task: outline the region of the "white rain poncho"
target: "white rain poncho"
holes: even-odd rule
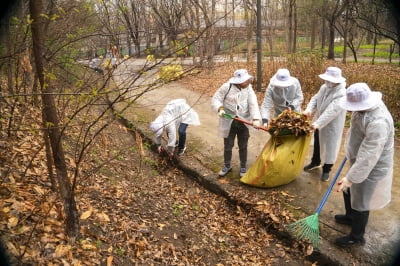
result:
[[[345,110],[339,106],[340,99],[346,95],[345,83],[341,83],[335,87],[330,88],[323,84],[317,94],[313,96],[307,106],[305,112],[315,113],[314,116],[314,123],[318,125],[319,131],[319,138],[321,159],[324,164],[334,164],[337,158],[340,147],[344,125],[346,117],[346,110]]]
[[[211,106],[213,111],[218,112],[218,108],[223,106],[226,113],[230,115],[236,116],[242,119],[249,121],[256,120],[254,119],[260,120],[261,118],[256,95],[251,85],[244,89],[240,89],[234,84],[224,83],[216,92],[212,98],[211,102]],[[219,122],[219,129],[218,136],[225,138],[228,136],[230,130],[231,124],[233,120],[225,117],[220,117]],[[251,126],[245,125],[249,128]]]
[[[262,118],[270,120],[270,112],[272,107],[274,107],[274,117],[278,116],[281,113],[290,105],[291,105],[295,108],[294,111],[301,112],[301,105],[304,99],[300,83],[296,78],[290,77],[293,81],[293,85],[286,87],[280,87],[274,86],[270,83],[267,87],[263,102],[261,106],[261,114]]]
[[[394,137],[394,129],[393,120],[391,115],[382,101],[377,106],[363,112],[352,112],[351,126],[346,138],[346,155],[351,165],[346,175],[347,179],[353,183],[350,188],[351,202],[352,208],[358,211],[363,211],[379,209],[387,205],[391,199],[391,188],[393,175]]]
[[[176,134],[178,128],[181,123],[184,123],[190,125],[200,125],[200,121],[197,112],[192,109],[186,102],[184,99],[176,99],[167,103],[161,113],[154,121],[150,123],[150,127],[152,131],[156,133],[155,140],[156,144],[161,144],[161,140],[163,131],[165,130],[168,136],[168,142],[167,146],[171,148],[174,147],[177,139]]]

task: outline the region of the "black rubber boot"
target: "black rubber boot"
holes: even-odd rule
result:
[[[349,191],[347,192],[343,192],[343,196],[345,208],[345,214],[341,214],[335,215],[335,220],[336,222],[341,224],[352,225],[353,217],[352,219],[352,215],[351,200],[350,193]]]
[[[368,221],[369,215],[369,211],[359,211],[353,210],[352,215],[353,220],[352,225],[351,233],[350,234],[353,238],[362,242],[365,242],[364,237],[365,231]]]
[[[335,242],[338,246],[346,247],[354,245],[364,244],[365,242],[364,236],[367,223],[368,223],[369,211],[359,211],[353,210],[352,215],[353,218],[352,223],[352,227],[351,232],[348,236],[337,238]]]

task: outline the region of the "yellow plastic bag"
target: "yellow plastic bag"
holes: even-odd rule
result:
[[[281,136],[272,136],[264,147],[262,152],[248,171],[239,181],[252,186],[270,188],[290,183],[297,177],[303,168],[303,166],[306,154],[311,138],[309,135],[296,136],[292,135],[285,135]]]

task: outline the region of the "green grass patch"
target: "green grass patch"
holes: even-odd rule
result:
[[[376,51],[375,53],[375,57],[385,58],[389,58],[390,57],[390,53],[389,52],[381,51]],[[373,57],[373,52],[366,52],[368,53],[364,53],[363,56],[368,57]],[[399,58],[399,54],[397,53],[393,53],[392,56],[392,58]]]
[[[386,49],[388,50],[390,45],[388,44],[377,44],[375,48],[378,49]],[[361,45],[359,49],[374,49],[374,45],[372,44],[363,44],[365,45]]]

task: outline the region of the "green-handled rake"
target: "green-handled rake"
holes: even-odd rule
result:
[[[231,119],[236,120],[245,124],[249,125],[253,125],[253,123],[249,121],[242,119],[233,115],[231,115],[226,113],[222,115],[225,117]],[[264,127],[259,127],[259,129],[263,130],[268,132],[268,128]]]
[[[319,245],[319,215],[329,196],[346,162],[347,158],[345,157],[336,173],[334,178],[331,183],[320,204],[316,211],[313,215],[309,216],[291,224],[286,225],[286,229],[294,235],[298,239],[308,239],[312,242],[313,247],[317,249]]]

